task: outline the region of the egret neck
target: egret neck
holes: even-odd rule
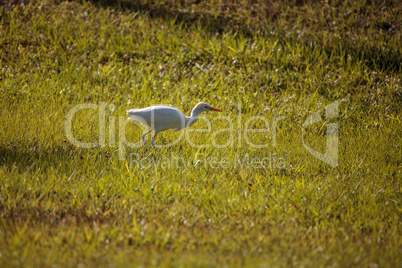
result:
[[[200,106],[197,106],[192,110],[191,115],[192,116],[188,117],[186,115],[186,126],[188,127],[192,125],[196,122],[197,122],[199,115],[203,110],[202,110]]]

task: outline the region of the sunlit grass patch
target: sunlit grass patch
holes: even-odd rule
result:
[[[0,263],[4,266],[124,266],[128,264],[139,266],[397,266],[401,263],[401,108],[400,6],[395,1],[343,3],[235,1],[231,3],[211,1],[91,1],[11,3],[0,6],[0,216]],[[210,113],[187,130],[161,132],[156,139],[157,149],[142,146],[141,138],[144,128],[126,120],[126,110],[162,104],[173,105],[188,115],[198,101],[204,101],[224,111],[218,114]],[[325,156],[330,126],[337,126],[337,162],[326,162],[312,155],[311,150]],[[75,141],[94,144],[85,149],[79,148]],[[66,125],[71,122],[71,135],[66,134]],[[337,109],[328,111],[328,106],[336,104]]]

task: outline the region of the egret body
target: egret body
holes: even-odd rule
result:
[[[151,129],[142,135],[142,139],[145,145],[146,141],[144,137],[154,129],[155,133],[151,140],[151,144],[154,148],[154,141],[156,136],[159,132],[164,131],[169,129],[173,129],[177,131],[190,126],[195,123],[198,119],[199,115],[203,112],[213,111],[217,111],[221,112],[221,110],[210,106],[210,105],[201,102],[196,105],[193,109],[191,113],[190,117],[186,116],[179,110],[175,108],[166,106],[153,106],[141,109],[133,109],[127,110],[126,114],[130,117],[129,118],[141,124],[149,126]]]

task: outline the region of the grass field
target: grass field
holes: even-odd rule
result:
[[[397,267],[402,265],[402,130],[402,53],[402,7],[398,1],[281,1],[147,1],[12,1],[0,4],[0,261],[2,267],[29,266],[48,267],[147,266],[194,267],[214,266],[285,267]],[[141,139],[142,127],[126,121],[125,110],[159,104],[172,104],[189,115],[194,105],[202,100],[221,109],[223,113],[210,113],[185,132],[161,132],[155,141],[159,148],[129,146]],[[306,147],[324,153],[331,126],[336,126],[337,160],[329,164],[313,156]],[[92,105],[92,109],[78,109],[71,121],[71,136],[65,133],[71,112],[78,105]],[[79,148],[71,137],[80,142],[97,144],[93,148]],[[322,112],[313,125],[303,124],[318,111]],[[338,108],[328,113],[330,104]],[[179,136],[181,142],[170,146]]]

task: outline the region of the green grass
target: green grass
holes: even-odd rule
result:
[[[353,3],[338,1],[317,4],[306,1],[287,2],[235,1],[231,4],[220,1],[123,1],[63,2],[52,0],[22,4],[15,1],[0,8],[0,266],[186,266],[255,266],[396,267],[402,264],[402,228],[401,139],[402,102],[401,5],[396,1],[357,1]],[[188,114],[199,100],[225,110],[220,114],[207,114],[213,133],[193,133],[194,129],[208,126],[201,120],[187,130],[192,143],[230,143],[231,133],[222,131],[234,121],[233,144],[224,148],[209,147],[197,149],[184,138],[176,145],[157,149],[120,147],[120,132],[132,143],[141,139],[142,128],[132,123],[126,124],[124,134],[118,120],[125,120],[125,109],[170,103]],[[81,149],[73,145],[65,133],[66,116],[74,106],[86,103],[106,106],[105,147]],[[320,121],[304,131],[306,144],[321,152],[325,152],[326,128],[330,123],[339,123],[339,166],[333,167],[313,157],[302,145],[302,124],[309,116],[334,101],[339,101],[339,117]],[[98,111],[82,110],[73,119],[73,135],[81,141],[93,142],[99,139]],[[257,115],[265,117],[269,125],[267,133],[250,133],[250,141],[257,144],[267,144],[267,148],[257,149],[248,144],[244,134],[247,120]],[[285,160],[285,168],[254,168],[251,160],[272,157]],[[162,132],[155,140],[161,146],[174,141],[182,133]],[[114,145],[109,135],[111,118],[115,122]],[[264,122],[255,120],[247,128],[265,128]],[[231,162],[225,168],[211,160]],[[274,118],[284,117],[274,131]],[[245,157],[251,161],[242,165],[237,162]],[[153,161],[160,164],[146,168],[148,161]],[[276,147],[271,139],[276,130]],[[130,154],[139,162],[130,161]]]

